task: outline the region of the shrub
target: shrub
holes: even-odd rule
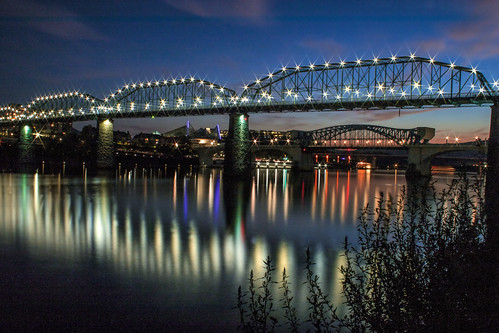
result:
[[[343,331],[360,332],[390,332],[467,331],[492,329],[496,316],[494,304],[495,293],[494,268],[494,258],[489,255],[485,246],[486,219],[484,211],[483,179],[470,180],[464,174],[438,195],[432,184],[426,183],[411,188],[408,196],[405,191],[396,203],[393,198],[380,193],[375,208],[366,207],[359,218],[357,246],[352,246],[346,238],[344,245],[345,265],[340,268],[347,313],[343,316],[338,316],[335,307],[321,289],[319,277],[314,274],[312,257],[308,249],[306,264],[308,294],[309,314],[307,320],[298,320],[290,286],[285,269],[279,282],[282,295],[280,302],[284,315],[283,319],[274,318],[273,296],[268,287],[273,283],[271,274],[274,270],[270,257],[264,262],[266,272],[259,287],[255,287],[255,278],[250,274],[248,291],[244,293],[239,287],[238,307],[241,315],[241,330],[252,332],[268,332],[280,327],[297,333],[306,321],[317,332]]]

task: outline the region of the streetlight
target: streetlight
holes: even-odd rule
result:
[[[449,136],[446,136],[446,144],[448,144]]]

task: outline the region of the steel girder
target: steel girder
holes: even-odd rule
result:
[[[356,61],[292,67],[286,67],[259,79],[247,86],[242,96],[256,105],[274,106],[281,111],[285,107],[306,110],[339,110],[396,108],[413,107],[417,108],[428,107],[478,105],[496,102],[498,97],[498,84],[491,85],[480,72],[475,69],[413,56],[408,56]]]
[[[411,55],[406,57],[379,58],[317,65],[285,67],[251,83],[239,94],[232,90],[209,82],[194,78],[175,79],[126,85],[104,99],[100,99],[88,94],[74,92],[38,97],[27,105],[11,105],[0,109],[0,123],[93,119],[101,116],[116,117],[179,116],[213,114],[300,111],[322,110],[326,111],[375,109],[474,106],[497,103],[499,96],[499,83],[490,84],[480,72],[475,69]]]
[[[125,85],[104,99],[99,99],[91,95],[77,92],[60,93],[36,98],[26,106],[10,106],[0,109],[0,123],[17,122],[34,122],[47,120],[52,121],[67,121],[95,119],[100,117],[121,118],[198,115],[222,113],[232,110],[236,100],[234,91],[210,82],[193,78],[188,79],[168,80]]]
[[[401,129],[372,125],[340,125],[307,132],[307,137],[321,145],[327,142],[330,146],[334,140],[339,142],[338,146],[344,146],[344,141],[348,141],[348,146],[370,145],[368,146],[381,146],[385,145],[398,146],[419,143],[420,139],[416,128],[412,129]]]

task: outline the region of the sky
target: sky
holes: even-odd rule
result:
[[[67,1],[18,0],[14,1],[0,0],[0,106],[12,103],[24,104],[41,95],[73,90],[89,93],[102,98],[126,84],[134,82],[166,79],[192,75],[240,91],[244,85],[282,66],[308,65],[380,57],[415,55],[477,68],[490,82],[499,79],[499,0],[381,1],[357,0],[342,1],[254,0],[104,0]],[[435,127],[437,131],[433,142],[443,142],[447,136],[465,141],[471,140],[476,136],[489,137],[490,107],[431,110],[396,110],[268,114],[250,114],[250,128],[284,130],[296,129],[309,130],[343,124],[375,124],[399,128],[411,128],[419,126]],[[228,116],[204,116],[188,118],[115,119],[115,128],[133,133],[158,131],[165,132],[183,125],[189,120],[193,127],[228,127]],[[87,123],[75,123],[75,127],[81,127]]]

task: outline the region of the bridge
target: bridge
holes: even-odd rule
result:
[[[477,151],[487,155],[487,146],[483,144],[468,145],[464,144],[429,144],[435,133],[435,128],[421,127],[406,129],[402,129],[373,125],[353,125],[345,125],[333,126],[310,131],[288,131],[287,139],[269,138],[262,140],[255,138],[251,140],[250,153],[253,159],[258,156],[288,156],[287,165],[291,165],[300,170],[311,170],[318,163],[317,159],[318,155],[331,156],[330,160],[321,162],[334,164],[336,157],[330,154],[340,152],[345,149],[354,150],[361,148],[378,149],[394,149],[407,151],[408,161],[421,175],[426,176],[430,174],[431,160],[439,154],[457,151]],[[210,144],[203,145],[194,145],[193,147],[198,153],[201,166],[213,166],[213,155],[226,149],[224,145],[214,145]]]
[[[236,91],[217,84],[193,77],[127,84],[108,96],[100,98],[84,92],[72,91],[36,97],[25,105],[11,104],[0,108],[0,124],[14,124],[25,127],[35,123],[61,121],[97,120],[99,129],[99,167],[113,166],[112,139],[112,118],[156,117],[228,114],[230,118],[225,150],[225,167],[231,174],[244,175],[250,166],[249,153],[250,149],[248,117],[250,113],[364,110],[429,108],[447,107],[492,106],[491,137],[497,137],[499,146],[499,110],[497,102],[499,97],[499,82],[490,83],[476,68],[461,67],[455,64],[410,55],[404,57],[376,58],[368,60],[345,61],[316,65],[285,67],[264,76]],[[332,138],[333,134],[330,129],[313,133],[312,139],[319,142]],[[413,144],[417,138],[412,134],[408,140]],[[372,128],[365,128],[372,133]],[[335,129],[338,134],[342,129]]]

